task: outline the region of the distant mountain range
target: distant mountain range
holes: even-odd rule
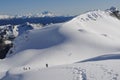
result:
[[[17,15],[13,16],[7,15],[0,15],[0,19],[5,19],[18,18],[24,18],[22,19],[27,18],[40,17],[51,17],[62,16],[64,15],[56,15],[56,14],[49,11],[43,11],[45,12],[33,14],[31,13],[23,15]]]

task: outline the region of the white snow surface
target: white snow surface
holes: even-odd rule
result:
[[[120,80],[120,72],[119,68],[120,64],[119,65],[120,61],[118,60],[109,60],[107,61],[91,62],[82,63],[78,63],[69,65],[57,66],[56,67],[44,68],[45,69],[38,68],[34,70],[32,70],[32,66],[30,69],[24,70],[23,68],[25,67],[18,68],[14,68],[14,70],[11,70],[7,72],[5,77],[1,80]]]
[[[44,28],[35,30],[29,31],[15,39],[13,48],[10,50],[7,56],[5,59],[0,61],[0,76],[1,80],[34,80],[32,79],[39,80],[91,80],[119,80],[120,78],[119,64],[120,60],[108,60],[96,62],[74,63],[76,62],[103,55],[115,54],[119,54],[120,48],[120,22],[119,20],[115,18],[110,16],[108,12],[97,10],[99,11],[94,11],[83,14],[75,18],[68,22],[57,24],[52,24]],[[46,68],[46,64],[48,64],[50,68]],[[11,50],[14,53],[10,54]],[[59,65],[64,65],[62,66],[57,66]],[[53,67],[56,66],[58,67]]]

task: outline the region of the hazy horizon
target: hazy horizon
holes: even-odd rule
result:
[[[118,8],[118,9],[120,8],[120,4],[119,0],[21,0],[23,1],[19,0],[1,0],[0,3],[0,14],[13,15],[18,15],[16,14],[22,15],[31,13],[33,14],[40,13],[44,11],[50,11],[56,14],[65,15],[77,15],[85,12],[91,10],[97,9],[104,10],[111,7],[112,6],[114,6]]]

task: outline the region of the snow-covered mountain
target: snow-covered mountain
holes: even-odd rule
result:
[[[16,18],[24,18],[22,19],[27,18],[40,17],[53,17],[57,16],[57,15],[53,13],[48,11],[43,11],[45,12],[34,14],[29,14],[31,13],[24,15],[16,15]]]
[[[19,25],[13,26],[16,27],[18,30],[17,29],[18,35],[19,36],[30,30],[37,29],[39,29],[43,27],[41,24],[36,24],[28,23],[27,21],[27,23]],[[38,28],[38,26],[39,26],[39,27]]]
[[[13,18],[13,16],[5,15],[0,15],[0,19],[8,19]]]
[[[36,17],[53,17],[58,16],[56,14],[49,11],[45,11],[40,14],[33,15]]]
[[[68,22],[59,24],[53,24],[46,27],[42,29],[38,30],[34,30],[22,35],[15,40],[14,48],[12,49],[15,54],[17,53],[18,54],[22,52],[23,51],[34,49],[38,49],[34,51],[36,52],[34,53],[43,52],[44,52],[44,55],[52,54],[53,55],[53,53],[58,54],[57,56],[61,59],[60,56],[62,57],[64,56],[65,58],[70,56],[66,56],[69,55],[73,56],[72,58],[75,57],[75,59],[82,60],[97,56],[102,55],[109,52],[115,52],[119,51],[120,47],[119,36],[120,35],[119,30],[120,21],[119,20],[115,18],[110,16],[109,13],[102,11],[92,11],[94,12],[89,12],[85,14],[79,16]],[[71,58],[67,61],[70,61],[71,63]],[[24,44],[23,46],[19,44]],[[31,45],[32,42],[32,47]],[[55,56],[51,56],[53,57]],[[47,52],[48,51],[50,52]],[[60,54],[61,53],[63,54]],[[85,54],[82,54],[83,53]]]
[[[17,18],[24,18],[22,19],[27,18],[40,17],[54,17],[59,15],[56,15],[56,14],[49,11],[43,11],[45,12],[34,14],[30,13],[23,15],[17,15],[13,16],[7,15],[0,15],[0,19],[4,19]]]
[[[98,11],[94,11],[88,12],[77,17],[69,21],[64,23],[54,24],[49,25],[41,29],[40,29],[29,31],[15,39],[13,48],[10,50],[6,58],[5,59],[0,61],[0,76],[1,80],[34,80],[32,79],[39,80],[39,79],[46,80],[98,80],[119,80],[120,78],[119,64],[120,60],[115,60],[118,55],[120,55],[120,30],[120,20],[114,17],[110,16],[109,12],[97,10]],[[107,55],[108,60],[105,61],[93,62],[97,59],[91,59],[94,57],[102,56],[98,58],[101,60],[105,57],[100,55],[102,55]],[[114,54],[113,55],[115,58],[112,61],[109,57],[110,54]],[[83,63],[80,62],[85,60],[89,62]],[[52,68],[46,68],[47,66]],[[58,66],[58,65],[62,65],[63,66]],[[100,74],[95,74],[98,73]]]
[[[56,15],[56,14],[49,11],[45,11],[41,13],[38,13],[34,14],[30,13],[22,15],[17,15],[13,16],[7,15],[0,15],[0,19],[9,19],[20,18],[24,19],[29,18],[34,18],[38,17],[36,18],[42,17],[40,18],[45,17],[54,17],[59,15]]]
[[[43,27],[41,24],[34,24],[30,23],[26,22],[28,23],[17,25],[6,25],[0,26],[0,36],[4,36],[6,38],[10,38],[8,37],[13,38],[17,38],[15,37],[19,36],[24,33],[30,30],[35,29],[39,29]]]

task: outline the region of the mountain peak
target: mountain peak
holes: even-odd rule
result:
[[[53,17],[55,16],[55,14],[49,11],[43,11],[40,15],[43,17],[48,17],[46,16]]]
[[[108,16],[108,13],[104,11],[98,10],[93,10],[95,11],[90,11],[80,15],[76,17],[72,20],[70,21],[76,21],[74,22],[78,21],[83,22],[87,22],[93,20],[91,21],[96,21],[98,19],[106,16],[107,14]]]
[[[109,10],[112,12],[114,12],[118,10],[116,7],[112,6]]]

